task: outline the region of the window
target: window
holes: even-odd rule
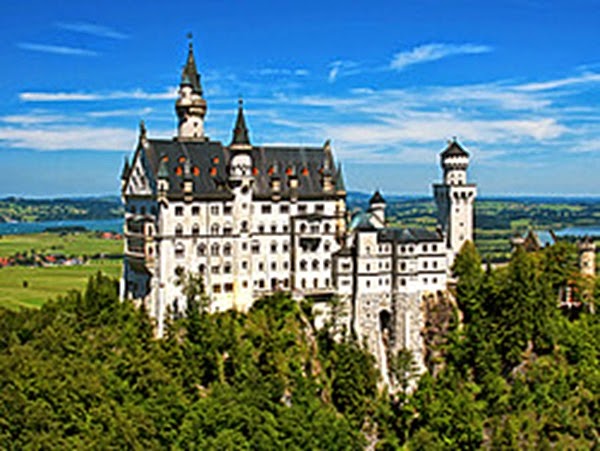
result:
[[[406,279],[400,279],[400,285],[402,286],[406,286]]]
[[[219,206],[217,205],[212,205],[210,208],[210,214],[213,215],[218,215],[219,213]]]
[[[259,262],[258,265],[258,270],[260,271],[264,271],[264,264],[263,262]]]
[[[407,265],[406,264],[405,262],[401,262],[400,267],[400,268],[402,271],[406,270]]]
[[[192,209],[192,215],[196,216],[200,215],[200,210],[199,206],[193,206]]]
[[[147,214],[146,213],[146,207],[144,206],[142,206],[140,210],[140,214],[143,215]],[[462,226],[462,223],[461,224]]]
[[[260,252],[260,244],[257,242],[253,242],[252,244],[252,248],[251,250],[253,254],[259,254]]]
[[[300,231],[301,233],[305,233],[307,229],[307,225],[303,223],[300,226]]]
[[[244,259],[241,263],[241,265],[242,269],[246,270],[248,267],[248,262],[245,260]]]
[[[369,280],[367,280],[366,283],[366,287],[369,288],[371,284]]]
[[[318,224],[315,224],[311,225],[311,233],[315,233],[315,234],[319,233],[319,226]]]
[[[433,244],[435,245],[432,245],[432,251],[435,252],[437,251],[437,245]]]
[[[289,212],[289,205],[283,205],[283,203],[280,207],[280,213],[284,214],[288,214]]]
[[[241,232],[248,232],[248,222],[246,221],[242,221],[241,224]]]
[[[220,293],[221,293],[221,285],[219,284],[214,284],[213,287],[213,293],[217,294]]]
[[[329,223],[325,223],[324,228],[324,232],[326,233],[330,233],[331,229],[331,225]]]
[[[211,254],[214,255],[219,255],[219,252],[220,248],[218,243],[213,243],[211,246]]]
[[[258,282],[259,288],[263,288],[265,287],[265,283],[264,279],[260,279]]]
[[[284,242],[282,248],[283,252],[288,252],[289,250],[289,244],[286,242]]]
[[[206,268],[205,264],[201,264],[198,266],[198,270],[200,274],[204,274],[206,270]]]
[[[406,248],[405,246],[401,246],[400,251],[402,252],[400,253],[404,253],[406,252]]]
[[[215,223],[211,225],[211,234],[214,235],[218,235],[219,233],[219,225]]]
[[[324,267],[325,269],[329,269],[330,265],[330,260],[328,259],[327,258],[324,262]]]
[[[219,265],[215,265],[211,267],[211,273],[214,274],[218,274],[220,273],[220,269]]]
[[[264,233],[265,229],[265,226],[262,224],[261,223],[258,227],[258,232],[260,233]]]
[[[132,205],[130,208],[130,212],[135,214],[136,212],[136,207]]]
[[[181,243],[177,243],[175,247],[175,257],[178,258],[183,258],[185,253],[185,248],[183,244]]]
[[[175,235],[178,236],[182,236],[183,234],[183,228],[181,224],[177,224],[175,230]]]
[[[303,214],[307,212],[307,206],[305,205],[298,205],[298,212]]]
[[[433,278],[432,280],[433,284],[437,284],[438,280],[437,278]]]
[[[178,216],[183,216],[183,206],[179,206],[175,207],[175,215]]]
[[[408,249],[410,253],[413,253],[414,251],[414,247],[412,246],[411,245]]]
[[[232,213],[232,207],[231,205],[228,205],[224,206],[224,214],[227,215],[231,215]]]
[[[314,288],[318,288],[318,280],[319,279],[315,278],[313,280],[313,286]]]
[[[283,225],[283,229],[282,227],[283,233],[288,233],[289,229],[288,225]]]
[[[277,265],[276,262],[272,262],[271,265],[271,270],[275,271],[277,269]]]
[[[203,243],[202,243],[197,246],[197,256],[204,256],[206,253],[206,245]]]
[[[230,274],[232,270],[232,268],[230,263],[226,263],[224,266],[224,273],[226,274]]]
[[[192,228],[192,235],[194,236],[198,236],[199,234],[199,226],[198,224],[194,224]]]
[[[424,262],[423,263],[423,268],[426,269],[428,268],[428,262],[426,261]]]
[[[306,261],[305,260],[301,260],[300,265],[300,270],[305,271],[307,270],[308,265]]]
[[[321,213],[324,211],[324,205],[322,204],[317,204],[315,207],[315,211]]]
[[[284,261],[283,264],[283,268],[284,270],[288,270],[289,266],[289,263],[286,261]]]
[[[366,264],[366,270],[367,272],[371,270],[371,268],[370,264]]]
[[[271,233],[276,233],[277,229],[277,228],[276,224],[272,224],[271,227]]]
[[[277,244],[276,242],[272,242],[270,247],[271,253],[276,253],[277,251]]]
[[[302,279],[301,282],[301,286],[303,289],[306,288],[306,279]]]
[[[423,252],[427,252],[428,250],[428,246],[425,244],[422,246]]]
[[[233,292],[233,283],[225,283],[224,286],[224,291],[227,292]]]
[[[226,224],[223,229],[223,235],[227,236],[231,236],[233,232],[233,230],[231,224]]]
[[[266,214],[270,214],[271,212],[271,205],[262,205],[261,208],[261,213]]]
[[[232,246],[230,243],[226,243],[223,248],[223,255],[228,256],[230,256],[232,253]]]
[[[243,242],[241,246],[242,250],[245,251],[247,250],[248,246],[249,245],[245,242]]]
[[[319,261],[315,259],[314,261],[313,259],[312,265],[312,269],[315,270],[319,270]]]

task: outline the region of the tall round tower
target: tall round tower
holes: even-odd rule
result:
[[[445,238],[449,259],[450,266],[465,242],[474,240],[474,203],[477,190],[476,185],[467,183],[467,171],[469,163],[469,155],[454,137],[440,156],[443,173],[443,183],[434,185],[434,195],[438,212],[438,220]]]
[[[202,87],[200,81],[200,76],[197,70],[193,50],[192,42],[190,42],[186,64],[183,69],[179,89],[179,96],[176,102],[176,111],[178,118],[178,140],[205,140],[204,131],[204,120],[207,110],[207,105],[203,95]]]

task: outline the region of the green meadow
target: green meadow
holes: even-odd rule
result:
[[[34,267],[16,266],[0,268],[0,306],[12,309],[17,309],[23,307],[39,307],[47,300],[66,293],[71,289],[79,290],[84,288],[90,275],[100,271],[112,277],[119,277],[122,263],[120,259],[93,259],[82,265],[68,266]],[[100,253],[111,254],[121,254],[123,243],[119,240],[107,240],[96,237],[94,233],[75,233],[62,236],[54,233],[41,233],[25,235],[9,235],[0,237],[0,257],[8,257],[17,253],[26,253],[50,254],[59,253],[71,256],[89,257]]]

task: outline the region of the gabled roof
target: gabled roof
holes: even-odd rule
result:
[[[469,155],[463,147],[459,144],[455,138],[448,144],[446,149],[440,154],[443,159],[450,157],[457,157],[455,156],[464,157],[469,157]]]
[[[230,160],[236,151],[224,146],[219,141],[187,141],[148,139],[146,146],[140,148],[155,178],[159,178],[159,173],[169,181],[169,196],[183,195],[182,183],[186,174],[193,182],[195,196],[211,198],[229,198],[233,197],[228,184],[228,169]],[[296,193],[299,199],[315,199],[336,197],[336,193],[324,193],[321,171],[325,165],[326,154],[321,147],[293,147],[269,146],[249,147],[246,152],[251,156],[253,163],[253,194],[255,198],[272,198],[272,178],[277,177],[281,180],[279,194],[282,199],[290,198],[291,194],[289,179],[295,178],[298,182]]]

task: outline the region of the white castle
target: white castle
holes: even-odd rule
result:
[[[346,206],[346,191],[341,166],[335,161],[329,141],[318,147],[259,146],[251,143],[241,100],[230,145],[209,139],[203,131],[207,106],[190,43],[186,65],[183,70],[176,107],[179,123],[177,136],[171,139],[150,139],[142,122],[137,147],[131,163],[126,162],[122,175],[122,198],[125,205],[125,244],[121,294],[123,298],[143,302],[150,315],[155,318],[157,336],[163,335],[167,315],[186,309],[185,298],[176,282],[182,270],[201,274],[214,311],[229,309],[247,310],[256,299],[279,290],[289,291],[297,298],[312,298],[320,312],[328,312],[328,298],[338,297],[342,313],[338,321],[367,344],[377,358],[385,378],[387,349],[410,349],[422,367],[423,353],[421,300],[425,294],[446,291],[451,263],[465,241],[473,239],[473,207],[477,187],[467,183],[468,154],[454,139],[442,153],[443,183],[434,185],[440,228],[436,231],[387,227],[385,214],[386,202],[378,191],[371,197],[369,210],[349,219]]]

